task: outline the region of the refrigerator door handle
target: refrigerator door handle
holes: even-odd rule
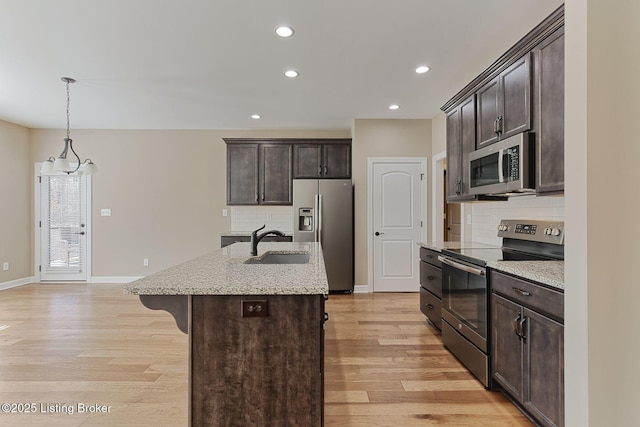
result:
[[[322,194],[318,194],[318,214],[317,212],[318,220],[318,237],[317,241],[321,243],[322,241],[323,212],[322,199]]]
[[[314,209],[315,214],[314,217],[314,241],[318,242],[319,238],[318,228],[319,224],[319,194],[315,194],[314,203],[315,204]]]

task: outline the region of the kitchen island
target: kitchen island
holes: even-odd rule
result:
[[[167,310],[173,315],[179,328],[189,335],[189,412],[190,426],[237,425],[249,426],[272,425],[321,426],[323,421],[323,380],[324,304],[328,286],[320,243],[265,243],[259,244],[259,256],[250,257],[250,243],[237,243],[125,285],[125,293],[139,295],[141,301],[147,308]],[[275,264],[264,264],[260,262],[286,262]]]

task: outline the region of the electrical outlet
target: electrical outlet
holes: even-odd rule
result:
[[[144,260],[143,258],[143,265],[144,267],[148,267],[149,265],[149,259],[145,258]]]
[[[107,209],[101,209],[101,216],[105,217],[110,216],[111,216],[111,209],[109,208],[105,208]]]
[[[242,300],[242,317],[268,317],[268,300]]]
[[[4,262],[3,265],[3,271],[8,271],[9,269],[9,262]]]

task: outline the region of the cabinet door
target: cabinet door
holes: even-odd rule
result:
[[[523,403],[528,411],[545,426],[559,426],[564,425],[564,331],[563,325],[534,311],[524,309],[525,326],[523,327],[525,337],[523,341],[525,348],[524,369],[525,385]]]
[[[499,140],[499,134],[497,131],[497,125],[496,121],[499,115],[499,78],[496,77],[478,90],[477,95],[478,106],[477,111],[477,144],[476,148],[478,149],[496,142]]]
[[[324,178],[351,178],[351,146],[348,144],[323,144],[323,169],[322,173]]]
[[[322,145],[318,144],[295,144],[293,150],[294,156],[293,165],[294,167],[293,178],[320,178],[322,174]]]
[[[516,324],[522,319],[521,306],[492,293],[491,297],[492,321],[492,333],[491,337],[492,345],[491,354],[493,378],[515,398],[521,401],[523,393],[523,351],[520,337],[516,332]]]
[[[536,150],[537,154],[536,163],[536,189],[538,193],[564,191],[564,29],[560,29],[535,49],[536,59],[536,99],[535,104],[537,121]]]
[[[461,175],[461,158],[462,156],[460,130],[460,111],[457,107],[446,114],[446,159],[447,163],[446,168],[446,197],[448,201],[455,200],[461,194],[459,178]]]
[[[527,53],[499,75],[500,85],[500,96],[501,104],[499,107],[499,120],[500,138],[502,139],[531,129],[531,107],[532,103],[531,94],[531,54]]]
[[[468,196],[470,176],[469,155],[476,148],[476,99],[474,94],[472,96],[463,102],[460,107],[461,158],[462,160],[460,172],[461,188],[461,196]],[[468,201],[474,197],[471,196],[466,198]]]
[[[258,182],[259,148],[258,144],[231,144],[227,146],[227,205],[257,205],[259,202],[259,187]]]
[[[261,164],[261,185],[260,204],[284,205],[292,204],[292,146],[283,144],[261,144],[261,155],[262,159]]]

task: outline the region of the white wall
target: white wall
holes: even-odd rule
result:
[[[640,241],[640,191],[638,187],[640,180],[640,144],[637,133],[640,104],[636,101],[640,90],[640,1],[568,0],[566,6],[565,130],[566,214],[567,231],[571,237],[566,242],[565,283],[565,333],[566,425],[571,426],[640,426],[639,393],[640,375],[640,342],[637,338],[640,295],[640,276],[638,272],[638,245]]]
[[[471,241],[497,245],[501,245],[503,239],[497,237],[497,226],[502,219],[524,219],[565,221],[564,196],[548,196],[544,197],[526,196],[512,197],[506,201],[493,201],[469,203],[465,205],[472,218]]]

